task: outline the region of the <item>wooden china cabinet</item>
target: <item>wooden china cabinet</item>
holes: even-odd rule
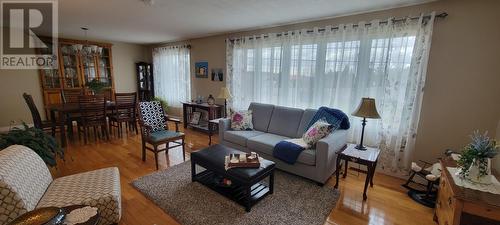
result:
[[[40,76],[43,93],[44,102],[45,106],[62,102],[62,92],[66,90],[82,90],[86,93],[90,92],[86,85],[90,80],[97,79],[106,84],[107,87],[103,93],[110,100],[114,95],[114,86],[111,44],[107,43],[85,41],[79,40],[63,39],[59,39],[58,46],[58,69],[40,69]]]

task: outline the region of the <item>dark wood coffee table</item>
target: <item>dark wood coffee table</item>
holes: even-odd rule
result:
[[[191,153],[192,182],[196,181],[206,186],[224,196],[245,207],[246,211],[249,212],[252,206],[269,194],[273,194],[275,162],[263,159],[260,168],[233,168],[225,170],[224,164],[226,155],[233,154],[239,154],[244,152],[217,144],[196,152]],[[228,186],[221,185],[220,181],[224,178],[231,180],[232,184]],[[196,171],[196,164],[206,169],[198,173]],[[269,176],[268,184],[262,181]]]

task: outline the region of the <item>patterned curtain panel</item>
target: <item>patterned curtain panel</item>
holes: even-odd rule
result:
[[[154,88],[155,96],[161,97],[167,101],[170,107],[181,108],[181,101],[185,101],[189,100],[191,96],[190,59],[190,49],[186,46],[170,46],[166,47],[162,47],[153,49]]]
[[[353,112],[363,97],[375,98],[382,120],[369,120],[365,133],[365,143],[370,146],[380,146],[382,153],[380,167],[388,172],[403,174],[410,164],[409,157],[414,147],[422,97],[427,63],[435,14],[432,12],[430,19],[424,19],[423,15],[417,20],[408,19],[401,22],[393,22],[390,18],[386,24],[371,20],[371,25],[367,27],[363,21],[358,26],[340,24],[338,29],[332,30],[330,26],[319,32],[317,27],[313,32],[301,31],[287,32],[287,35],[267,34],[263,37],[247,37],[227,42],[226,59],[228,71],[227,83],[234,97],[231,102],[232,108],[245,109],[252,101],[301,108],[316,108],[323,106],[338,108],[349,114]],[[360,118],[351,117],[350,142],[358,142],[361,131]]]

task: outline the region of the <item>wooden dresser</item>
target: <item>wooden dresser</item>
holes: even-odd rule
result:
[[[456,167],[456,162],[451,159],[441,159],[442,169],[442,175],[440,180],[438,196],[436,204],[434,219],[438,222],[439,225],[474,225],[478,224],[485,225],[500,225],[500,195],[477,191],[457,186],[446,167]]]

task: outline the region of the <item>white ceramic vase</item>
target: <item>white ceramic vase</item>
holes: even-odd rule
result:
[[[469,169],[468,175],[467,178],[468,179],[471,181],[476,183],[489,184],[492,182],[491,179],[490,174],[491,176],[491,160],[492,159],[488,158],[486,160],[487,165],[486,170],[486,175],[480,176],[480,173],[479,164],[477,160],[478,159],[474,159]]]

